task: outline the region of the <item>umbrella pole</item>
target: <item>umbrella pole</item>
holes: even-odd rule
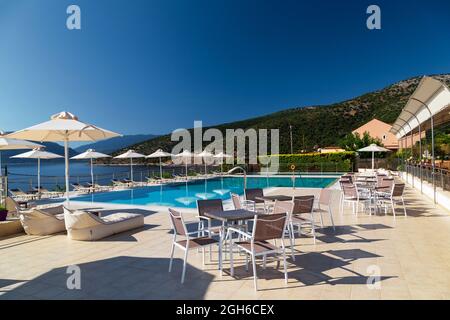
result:
[[[38,160],[38,174],[37,178],[38,190],[38,198],[40,198],[41,189],[40,174],[40,158],[36,159]]]
[[[91,171],[90,169],[91,177],[91,182],[92,190],[94,190],[94,182],[93,167],[93,160],[91,156],[90,161],[90,165],[91,169],[90,167]]]
[[[163,175],[162,174],[162,168],[161,157],[159,157],[160,172],[160,177],[162,182]]]
[[[374,153],[372,150],[372,172],[374,169]]]
[[[65,175],[66,193],[66,200],[69,205],[69,165],[68,146],[68,139],[67,132],[64,140],[64,144],[65,162]]]
[[[130,167],[131,165],[130,172],[131,176],[130,177],[131,182],[133,183],[133,161],[131,157],[130,159]]]
[[[185,163],[185,168],[186,182],[188,181],[188,177],[187,164],[187,160]]]

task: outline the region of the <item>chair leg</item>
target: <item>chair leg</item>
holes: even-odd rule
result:
[[[316,235],[315,228],[314,219],[312,219],[311,224],[311,230],[313,237],[314,244],[316,244]]]
[[[332,225],[334,232],[335,230],[335,226],[332,212],[330,207],[328,207],[328,211]]]
[[[404,216],[407,217],[407,214],[405,205],[403,197],[401,197],[403,207],[404,211]]]
[[[254,278],[254,286],[256,292],[258,290],[257,285],[257,280],[256,265],[256,261],[254,253],[252,255],[253,274]]]
[[[391,206],[394,218],[396,217],[395,207],[393,199],[391,199]]]
[[[233,249],[234,249],[233,246],[233,242],[231,242],[230,249],[230,271],[232,278],[234,275],[234,264]]]
[[[186,268],[187,261],[188,255],[188,247],[186,247],[185,252],[183,264],[183,268],[181,281],[182,285],[184,283]]]
[[[175,244],[174,243],[172,244],[171,253],[169,265],[169,270],[167,271],[171,272],[172,268],[173,257],[174,253]]]
[[[287,265],[286,256],[285,249],[283,249],[283,263],[284,269],[285,281],[286,285],[288,282]]]
[[[319,212],[320,218],[321,228],[325,227],[324,226],[323,221],[323,216],[321,211]]]
[[[266,265],[267,257],[265,254],[263,257],[263,269],[265,270],[266,269]]]
[[[205,266],[205,249],[207,248],[203,247],[202,248],[202,265],[204,269]]]
[[[294,235],[293,226],[290,226],[288,229],[290,242],[291,248],[291,253],[293,261],[295,261],[294,248]]]
[[[249,263],[248,259],[248,255],[249,254],[245,253],[245,260],[246,258],[245,265],[245,269],[247,273],[248,271],[248,263]]]

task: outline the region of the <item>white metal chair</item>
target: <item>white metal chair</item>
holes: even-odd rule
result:
[[[393,184],[392,188],[390,193],[381,193],[377,195],[377,202],[383,206],[385,210],[385,214],[387,215],[387,210],[389,206],[391,207],[394,218],[396,217],[395,206],[397,204],[402,204],[404,213],[404,216],[407,217],[407,213],[406,208],[404,201],[403,195],[405,187],[405,183],[400,183],[396,184]]]
[[[295,235],[295,231],[294,226],[297,226],[297,232],[300,236],[303,235],[308,235],[302,232],[302,227],[308,226],[312,229],[310,233],[313,237],[314,245],[316,242],[315,221],[313,212],[314,208],[314,199],[315,199],[313,195],[309,196],[305,196],[294,199],[294,207],[292,216],[291,220],[292,228],[293,235]]]
[[[332,192],[332,190],[328,188],[322,188],[319,197],[318,203],[318,207],[314,209],[314,213],[315,212],[319,213],[321,218],[322,226],[323,227],[322,213],[328,213],[329,216],[332,224],[333,230],[335,230],[335,228],[333,216],[331,208]],[[326,208],[325,210],[323,207],[324,205]]]
[[[231,197],[235,210],[242,209],[253,211],[256,211],[255,202],[250,200],[241,199],[239,195],[232,193],[231,192]]]
[[[343,213],[344,206],[347,202],[348,203],[352,205],[352,210],[353,214],[358,215],[360,204],[364,204],[364,208],[367,208],[367,205],[370,204],[371,200],[369,197],[363,196],[360,195],[356,186],[357,185],[351,184],[344,184],[342,185],[343,191],[343,199],[341,205],[341,210]]]
[[[209,246],[213,244],[218,244],[219,248],[219,254],[221,254],[221,242],[208,236],[194,237],[191,235],[197,235],[199,231],[189,232],[188,233],[185,222],[181,213],[170,208],[169,209],[169,213],[173,227],[174,235],[172,243],[171,254],[169,266],[169,272],[171,272],[174,252],[175,247],[177,247],[184,251],[183,270],[182,272],[181,283],[184,283],[188,254],[189,250],[201,248],[202,249],[203,267],[205,263],[205,254],[204,247]],[[185,238],[182,240],[177,240],[177,235]],[[221,269],[221,265],[219,265],[219,269]],[[206,232],[208,230],[203,230]]]
[[[258,290],[257,282],[256,263],[256,258],[262,256],[263,256],[265,266],[267,255],[282,255],[284,268],[285,283],[287,284],[288,279],[284,238],[288,222],[286,213],[281,214],[259,215],[255,215],[253,229],[251,235],[238,229],[232,228],[228,228],[228,236],[232,239],[231,244],[230,266],[231,272],[231,276],[234,276],[234,271],[233,248],[235,245],[246,254],[246,270],[248,270],[248,256],[250,256],[252,260],[255,292]],[[236,233],[241,235],[246,241],[233,242],[231,233]],[[269,242],[271,240],[275,241],[278,240],[281,242],[281,248]]]

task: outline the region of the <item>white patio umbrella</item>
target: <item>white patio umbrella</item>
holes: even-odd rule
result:
[[[214,158],[220,159],[221,161],[220,160],[221,168],[221,173],[223,173],[223,159],[228,158],[232,158],[233,156],[226,154],[222,152],[219,153],[215,155],[214,154]]]
[[[0,131],[0,177],[2,174],[2,156],[1,151],[4,150],[14,150],[27,149],[40,148],[45,146],[36,143],[24,140],[9,138],[5,136],[4,132]]]
[[[207,171],[207,159],[209,158],[213,158],[214,156],[215,155],[211,153],[205,149],[205,150],[200,153],[194,155],[196,156],[194,157],[198,157],[203,159],[204,165],[205,175],[206,177]]]
[[[389,152],[390,150],[383,147],[379,146],[375,144],[370,144],[372,145],[356,150],[359,152],[372,152],[372,170],[374,170],[374,153],[377,152]]]
[[[120,134],[91,125],[78,120],[76,116],[69,112],[64,111],[52,116],[50,120],[34,126],[6,135],[10,138],[22,139],[36,141],[43,141],[64,142],[65,156],[65,173],[66,195],[66,200],[69,201],[69,161],[68,148],[70,141],[76,141],[80,142],[89,141],[95,141],[107,139],[118,136],[122,136]]]
[[[49,152],[41,150],[37,148],[30,151],[13,156],[10,158],[22,158],[33,159],[37,159],[38,169],[37,176],[37,180],[38,194],[40,194],[41,187],[40,176],[40,160],[43,159],[50,159],[63,158],[63,156]]]
[[[153,153],[147,156],[146,158],[159,158],[160,174],[161,180],[162,178],[162,165],[161,158],[166,157],[170,157],[173,155],[170,153],[165,152],[161,149],[158,149]]]
[[[133,159],[138,158],[145,158],[145,155],[138,153],[133,150],[129,150],[124,153],[118,156],[114,157],[116,159],[130,159],[130,179],[133,183]]]
[[[90,161],[90,170],[92,187],[93,189],[94,183],[93,164],[93,159],[96,159],[110,157],[112,156],[105,154],[98,152],[97,152],[93,149],[89,149],[84,152],[73,157],[70,159],[79,160],[85,160],[89,159]]]
[[[224,189],[223,182],[223,160],[227,158],[232,158],[233,156],[221,152],[213,156],[215,157],[213,158],[220,159],[221,171],[221,189],[212,190],[222,196],[226,194],[231,191],[228,189]]]
[[[185,168],[186,180],[186,182],[188,177],[187,164],[187,159],[191,159],[193,155],[190,151],[186,150],[184,150],[184,151],[178,154],[174,154],[173,157],[181,157],[185,164]]]

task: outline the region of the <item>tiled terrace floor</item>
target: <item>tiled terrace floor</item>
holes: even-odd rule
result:
[[[258,268],[260,291],[254,292],[251,272],[244,271],[241,257],[237,260],[235,279],[225,273],[221,278],[217,268],[217,256],[202,269],[201,254],[191,250],[185,284],[180,284],[182,255],[177,250],[172,273],[167,273],[171,236],[168,216],[165,211],[153,211],[140,207],[132,210],[146,214],[144,229],[136,230],[95,242],[81,242],[68,240],[65,234],[43,237],[36,237],[23,235],[0,240],[0,299],[217,299],[450,299],[450,217],[447,211],[440,207],[434,207],[431,202],[412,189],[407,189],[408,218],[399,215],[395,220],[392,216],[353,216],[349,209],[342,215],[338,213],[336,196],[334,215],[337,226],[335,233],[331,228],[320,229],[316,246],[310,238],[302,237],[296,241],[296,260],[288,263],[289,283],[285,286],[281,269],[275,270],[276,263],[269,263],[266,270]],[[67,266],[75,264],[81,268],[81,290],[67,290]],[[373,271],[377,270],[381,277],[377,288],[370,289],[367,284]],[[275,193],[291,193],[290,189],[278,189]],[[306,190],[298,191],[299,195],[312,192]]]

